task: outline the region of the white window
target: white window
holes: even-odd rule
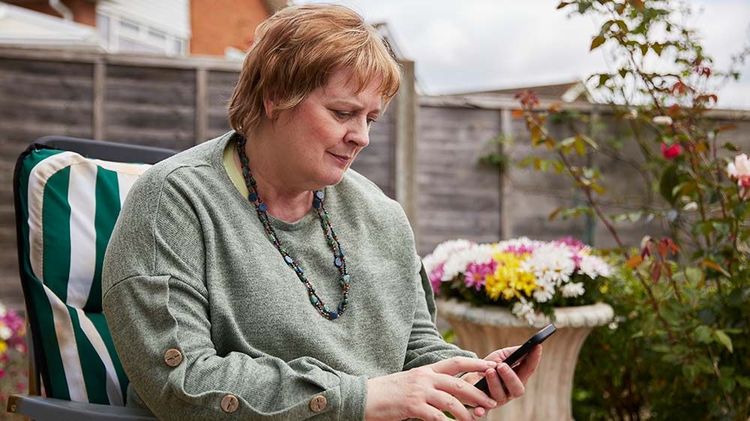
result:
[[[126,52],[177,55],[187,55],[187,39],[168,33],[156,28],[129,18],[97,12],[97,29],[107,49],[112,52]]]

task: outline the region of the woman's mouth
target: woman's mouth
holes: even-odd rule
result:
[[[330,152],[329,153],[334,159],[337,162],[343,167],[347,166],[351,160],[350,156],[344,155],[340,155]]]

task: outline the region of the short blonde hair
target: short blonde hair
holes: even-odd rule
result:
[[[233,129],[246,135],[260,123],[265,113],[264,100],[272,99],[277,110],[293,109],[313,90],[325,85],[332,73],[339,69],[350,69],[360,90],[379,79],[379,92],[386,103],[397,93],[400,82],[400,69],[390,50],[373,27],[365,23],[362,17],[350,9],[336,5],[303,5],[284,8],[259,25],[256,31],[255,40],[246,57],[229,105],[229,121]]]

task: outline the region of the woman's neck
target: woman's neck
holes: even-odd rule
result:
[[[287,222],[295,222],[303,218],[309,211],[312,205],[312,192],[308,190],[296,189],[286,181],[284,175],[286,171],[278,166],[278,159],[272,153],[271,148],[263,147],[269,143],[253,137],[246,144],[245,149],[252,175],[256,182],[256,188],[259,196],[268,207],[268,213],[277,219]],[[235,150],[235,163],[241,170],[241,163]]]

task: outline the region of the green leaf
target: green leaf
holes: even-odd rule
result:
[[[737,146],[732,143],[728,142],[726,142],[723,146],[723,148],[728,150],[732,152],[739,152],[740,150]]]
[[[619,28],[621,32],[626,33],[628,32],[628,27],[626,23],[622,20],[618,20],[620,19],[614,21],[614,22]]]
[[[591,51],[592,51],[602,45],[606,40],[604,36],[602,35],[601,35],[594,37],[591,43],[590,50]]]
[[[584,135],[580,135],[579,137],[589,145],[593,150],[597,150],[598,149],[598,145],[596,141],[588,136]]]
[[[747,389],[750,389],[750,378],[743,376],[739,375],[735,377],[735,379],[740,386]]]
[[[709,343],[713,342],[713,339],[711,330],[708,326],[702,325],[695,329],[694,333],[697,341],[701,343]]]
[[[664,171],[659,182],[659,189],[660,193],[665,200],[672,205],[674,205],[678,196],[676,195],[674,190],[680,180],[678,172],[678,168],[676,164],[670,164]]]
[[[569,137],[560,141],[559,144],[562,147],[568,147],[574,144],[576,140],[576,137]]]
[[[580,156],[582,156],[586,154],[586,144],[584,140],[579,136],[576,136],[574,144],[574,149],[575,147],[576,153]]]
[[[728,393],[732,393],[735,387],[735,383],[734,378],[724,376],[719,379],[719,382],[723,390]]]
[[[727,348],[730,352],[731,353],[733,353],[733,347],[731,338],[723,331],[721,330],[716,330],[714,333],[718,341]]]

